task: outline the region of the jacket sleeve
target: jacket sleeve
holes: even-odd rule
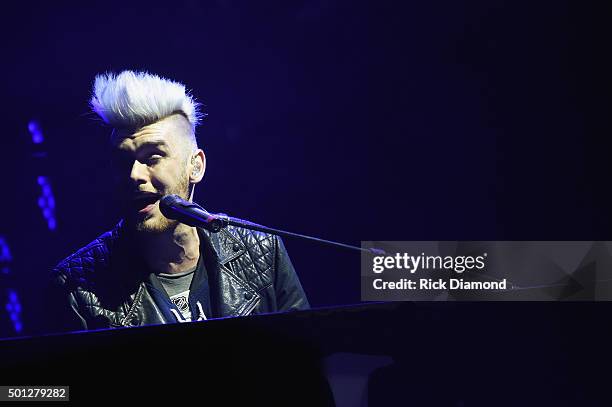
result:
[[[44,321],[43,325],[44,333],[52,333],[84,330],[88,329],[87,322],[80,312],[74,292],[68,288],[67,277],[55,269],[51,274],[46,287],[44,295],[44,306],[43,310],[44,316]]]
[[[306,309],[310,308],[306,295],[302,287],[297,274],[288,255],[287,251],[281,238],[275,235],[276,256],[275,257],[276,262],[275,279],[274,284],[278,311],[289,311]]]

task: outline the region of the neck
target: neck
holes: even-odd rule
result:
[[[146,263],[155,273],[179,273],[188,271],[196,267],[200,253],[199,249],[200,241],[196,228],[188,226],[179,222],[177,226],[163,233],[137,233],[136,239],[140,247]]]

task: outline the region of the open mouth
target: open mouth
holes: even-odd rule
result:
[[[154,207],[157,202],[160,198],[159,194],[149,193],[144,193],[135,196],[131,201],[134,211],[140,213],[146,213],[151,211]]]

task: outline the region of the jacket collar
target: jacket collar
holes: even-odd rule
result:
[[[214,250],[220,264],[224,265],[229,262],[237,258],[245,253],[246,249],[243,242],[225,229],[221,229],[219,232],[215,233],[210,232],[204,229],[198,228],[198,233],[201,239],[204,240],[203,244],[209,244]]]

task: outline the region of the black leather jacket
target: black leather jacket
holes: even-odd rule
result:
[[[142,260],[133,254],[128,233],[123,226],[122,221],[112,230],[105,233],[58,264],[52,272],[51,285],[47,293],[47,306],[48,324],[46,328],[49,332],[172,323],[176,321],[155,292],[155,274],[147,271]],[[310,308],[307,299],[281,239],[277,236],[235,227],[229,227],[215,234],[198,228],[201,244],[200,248],[208,278],[211,318],[242,316],[252,314],[296,310]],[[193,291],[202,279],[196,275],[192,284]]]

